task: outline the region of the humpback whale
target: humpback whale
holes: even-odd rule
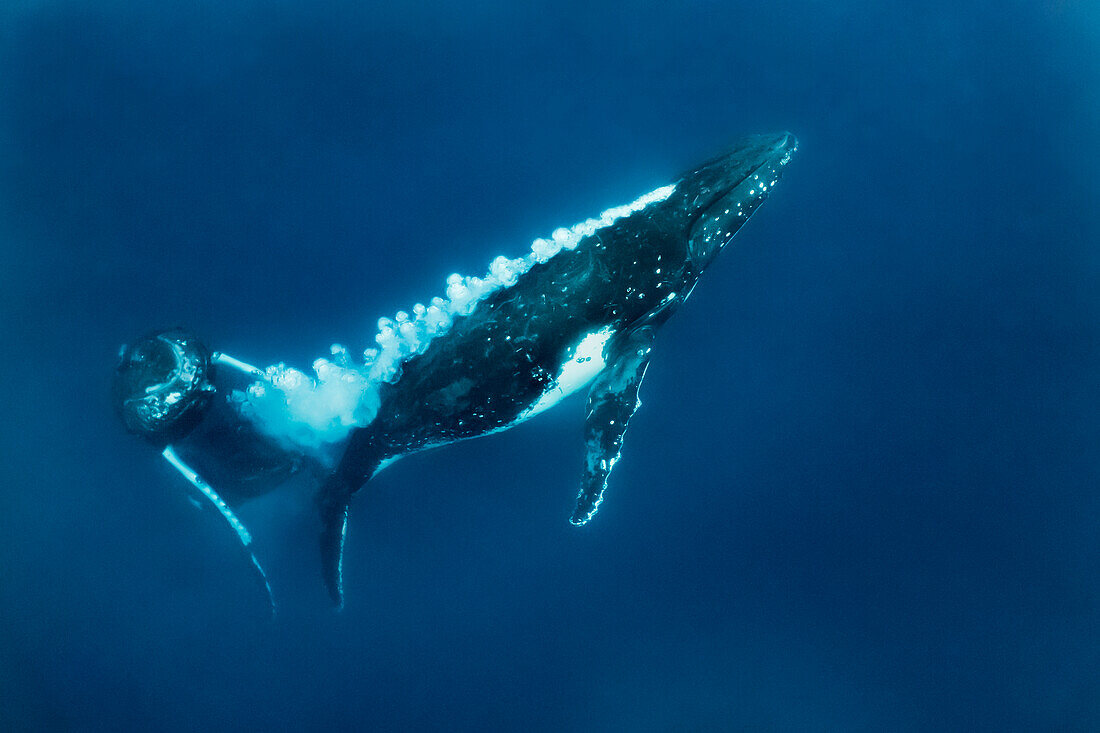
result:
[[[580,389],[588,388],[583,434],[585,458],[571,523],[584,526],[597,513],[635,410],[657,331],[687,299],[703,272],[772,191],[798,144],[793,134],[781,133],[746,137],[720,155],[629,203],[535,241],[525,257],[494,259],[485,278],[448,277],[447,296],[379,321],[378,345],[356,362],[341,345],[333,345],[331,359],[316,360],[313,377],[281,364],[261,370],[224,353],[208,351],[194,335],[180,328],[155,332],[122,349],[115,376],[115,403],[126,428],[152,442],[205,500],[217,508],[248,549],[252,538],[232,508],[302,472],[316,480],[323,581],[335,606],[343,605],[342,565],[351,501],[364,484],[395,460],[426,449],[507,429],[535,416]],[[248,552],[270,594],[260,563]]]

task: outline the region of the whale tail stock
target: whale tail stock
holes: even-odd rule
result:
[[[375,473],[382,460],[371,441],[357,431],[353,435],[347,451],[334,472],[330,474],[318,490],[315,499],[321,521],[320,548],[323,581],[333,603],[339,611],[343,606],[343,589],[342,562],[348,524],[349,505],[352,497]],[[368,467],[366,472],[357,471],[351,467]]]

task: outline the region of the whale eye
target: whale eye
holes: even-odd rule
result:
[[[167,443],[182,437],[197,424],[214,388],[210,381],[210,353],[191,333],[177,329],[148,335],[121,350],[114,377],[113,394],[115,407],[128,431],[138,434],[156,443]]]

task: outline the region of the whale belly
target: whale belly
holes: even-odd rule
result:
[[[607,343],[614,333],[614,329],[609,326],[588,334],[575,346],[568,351],[568,359],[561,365],[558,376],[537,401],[530,407],[518,416],[517,423],[530,418],[554,406],[578,390],[587,386],[607,366],[604,352]]]

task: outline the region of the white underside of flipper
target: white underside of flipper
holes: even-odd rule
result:
[[[264,371],[252,365],[237,359],[223,352],[214,352],[212,359],[215,363],[225,365],[237,369],[254,378],[258,379],[265,380],[266,376]]]
[[[275,615],[276,607],[271,586],[261,565],[250,547],[252,540],[251,534],[228,505],[207,482],[200,477],[197,473],[181,459],[172,446],[168,445],[162,453],[163,457],[206,499],[215,507],[237,535],[243,547],[248,554],[265,587],[272,615]]]

